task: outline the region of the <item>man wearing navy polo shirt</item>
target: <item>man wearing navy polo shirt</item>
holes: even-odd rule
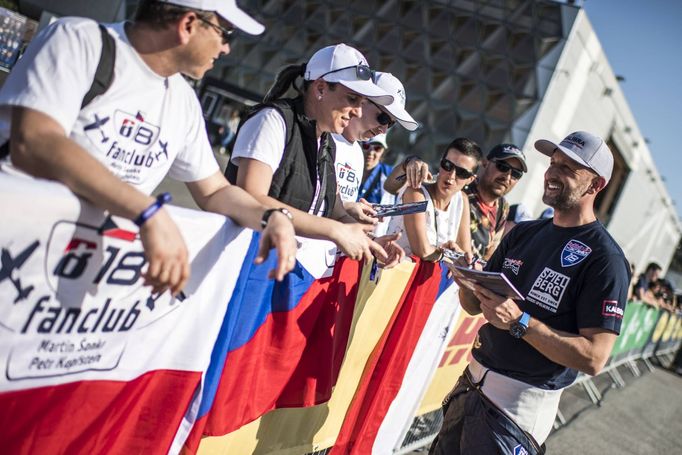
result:
[[[453,390],[444,401],[445,422],[430,451],[435,454],[543,453],[542,444],[552,428],[562,390],[573,382],[580,371],[594,376],[604,367],[619,332],[625,308],[630,270],[623,252],[596,217],[593,207],[596,196],[607,184],[613,168],[613,155],[602,139],[590,133],[579,131],[569,135],[559,145],[543,139],[535,143],[536,149],[552,159],[545,174],[543,202],[555,209],[554,218],[520,224],[506,236],[487,264],[486,270],[504,273],[525,298],[521,302],[507,299],[479,286],[469,289],[461,282],[460,299],[463,308],[470,314],[482,313],[488,322],[482,326],[474,343],[473,359]]]

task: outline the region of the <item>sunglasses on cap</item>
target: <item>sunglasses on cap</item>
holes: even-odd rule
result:
[[[523,175],[523,171],[522,171],[511,166],[507,163],[503,161],[499,160],[494,161],[496,167],[499,172],[504,173],[511,171],[511,177],[515,180],[519,180]]]
[[[466,179],[474,176],[473,172],[461,167],[444,157],[445,158],[441,158],[440,167],[447,172],[455,171],[455,176],[460,179]]]
[[[374,82],[376,81],[376,76],[375,71],[366,65],[359,64],[359,65],[345,67],[329,71],[321,75],[320,78],[322,78],[327,75],[346,70],[355,68],[355,73],[357,80],[371,81]]]
[[[233,37],[235,30],[234,28],[228,29],[203,18],[200,16],[196,16],[199,20],[210,26],[216,31],[218,32],[221,37],[222,43],[224,45],[230,43]]]

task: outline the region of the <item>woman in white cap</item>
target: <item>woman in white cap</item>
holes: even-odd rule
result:
[[[382,260],[387,260],[387,254],[380,244],[369,239],[364,228],[346,213],[338,195],[334,167],[334,142],[329,133],[342,133],[353,118],[362,116],[364,107],[368,99],[378,104],[390,104],[394,98],[374,83],[374,74],[363,55],[344,43],[319,49],[306,64],[288,66],[281,71],[261,104],[249,114],[238,132],[230,162],[226,171],[228,178],[256,197],[260,202],[274,208],[284,206],[292,216],[296,232],[302,236],[332,240],[347,255],[353,259],[370,259],[373,251]],[[282,98],[292,86],[300,94],[295,98]],[[295,84],[299,76],[303,78],[302,89]]]
[[[471,259],[471,243],[468,198],[463,196],[462,188],[474,180],[482,155],[480,147],[472,140],[465,138],[457,138],[448,145],[440,161],[440,170],[434,183],[426,183],[417,188],[407,186],[400,195],[401,202],[408,203],[428,201],[426,212],[393,217],[389,223],[388,232],[393,233],[403,231],[407,234],[397,241],[405,250],[407,254],[412,254],[428,261],[440,261],[444,254],[443,250],[448,249],[466,253],[468,263]]]

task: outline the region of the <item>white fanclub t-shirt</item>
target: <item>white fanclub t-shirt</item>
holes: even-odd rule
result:
[[[433,202],[427,189],[422,186],[421,189],[427,202],[427,209],[425,213],[426,219],[426,230],[427,238],[430,244],[435,246],[439,246],[450,240],[456,241],[457,235],[462,216],[463,208],[463,196],[461,191],[456,192],[451,200],[447,210],[439,210],[435,209]],[[402,215],[391,218],[387,231],[390,235],[399,231],[403,233],[397,242],[405,251],[407,255],[412,254]],[[403,190],[399,196],[399,202],[402,202]]]
[[[239,167],[241,158],[253,159],[267,164],[272,170],[273,176],[278,168],[284,155],[286,136],[286,125],[284,119],[276,109],[267,107],[260,110],[242,124],[237,135],[230,160]],[[307,212],[312,213],[321,189],[321,182],[318,174],[313,200]],[[327,203],[323,201],[317,214],[323,214]],[[319,137],[317,145],[319,150]]]
[[[364,156],[361,147],[358,142],[348,142],[342,135],[336,134],[332,134],[336,147],[335,171],[336,175],[338,192],[343,202],[356,202],[364,171]]]
[[[25,54],[17,63],[0,91],[0,141],[9,138],[11,106],[22,106],[42,112],[58,122],[69,137],[84,148],[118,177],[149,195],[167,175],[184,182],[200,180],[220,171],[207,137],[200,104],[193,90],[180,74],[163,78],[149,68],[130,44],[126,36],[123,23],[106,25],[117,46],[113,82],[105,93],[94,98],[90,104],[81,110],[82,99],[92,84],[102,49],[101,34],[97,23],[88,19],[68,17],[58,20],[39,33],[30,44]]]

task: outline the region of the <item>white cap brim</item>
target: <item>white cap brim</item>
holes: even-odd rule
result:
[[[414,131],[419,127],[419,123],[413,119],[409,113],[397,102],[393,102],[392,104],[384,106],[385,108],[406,130],[410,131]]]
[[[354,80],[352,81],[344,80],[329,81],[339,83],[351,90],[370,99],[379,105],[386,106],[394,102],[394,97],[376,85],[372,81],[366,80]]]
[[[264,25],[258,22],[235,5],[226,5],[217,10],[216,13],[224,19],[230,22],[232,25],[248,34],[255,35],[261,35],[265,29]]]

